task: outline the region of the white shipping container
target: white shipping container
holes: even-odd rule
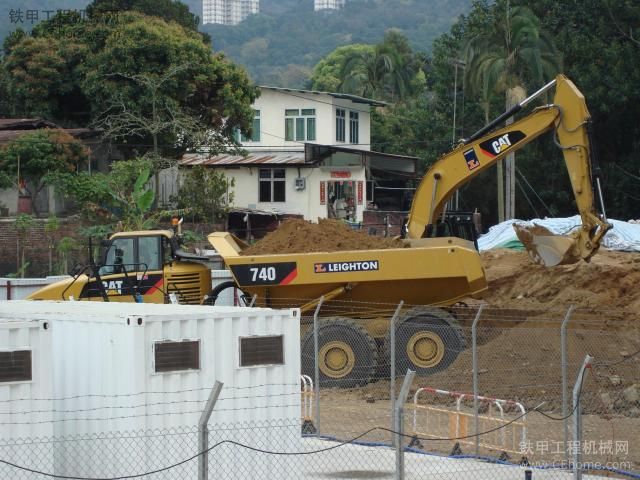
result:
[[[47,324],[46,335],[38,335],[38,361],[48,366],[48,384],[39,376],[34,376],[29,391],[15,384],[0,387],[14,390],[25,399],[51,398],[50,407],[39,407],[50,415],[49,421],[32,422],[27,433],[32,439],[53,437],[68,440],[53,442],[54,473],[58,475],[106,477],[141,473],[183,460],[197,451],[196,433],[180,439],[180,448],[157,448],[159,433],[179,432],[196,426],[209,393],[216,380],[223,382],[224,386],[209,423],[218,438],[223,431],[226,439],[295,451],[300,436],[299,349],[299,309],[277,311],[269,309],[85,302],[17,302],[0,302],[0,324]],[[275,464],[282,469],[282,460],[267,456],[245,464],[241,472],[233,466],[239,452],[226,448],[223,458],[216,457],[216,464],[224,468],[226,478],[267,475]],[[232,426],[265,425],[271,422],[286,426],[278,429],[258,428],[250,435]],[[35,325],[22,343],[36,343]],[[185,466],[194,478],[197,464],[194,460]],[[131,471],[131,454],[137,459],[135,471]],[[11,402],[1,410],[17,408]],[[251,345],[271,347],[263,351]],[[165,478],[175,478],[170,470]]]

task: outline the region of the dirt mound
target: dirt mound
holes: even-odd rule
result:
[[[558,266],[548,268],[533,263],[526,253],[505,249],[498,249],[481,253],[489,284],[489,290],[484,298],[492,305],[504,307],[564,307],[572,304],[579,308],[586,308],[606,310],[619,309],[631,310],[637,312],[640,308],[640,291],[637,287],[640,282],[640,254],[636,253],[601,250],[588,263],[581,261],[575,264]]]
[[[406,245],[400,240],[376,237],[352,229],[343,222],[331,219],[320,219],[318,224],[311,223],[300,219],[290,219],[283,222],[278,228],[241,253],[245,255],[254,255],[321,252],[331,252],[336,251],[402,248]]]

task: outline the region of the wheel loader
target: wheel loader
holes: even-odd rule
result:
[[[184,303],[214,303],[222,288],[235,287],[253,299],[255,305],[275,308],[298,307],[309,316],[322,300],[321,314],[326,311],[319,323],[318,360],[322,385],[328,386],[352,386],[369,382],[384,365],[388,365],[390,306],[402,301],[410,307],[401,312],[395,332],[396,364],[399,372],[411,368],[419,374],[429,374],[446,369],[467,344],[460,328],[465,322],[451,307],[468,298],[479,298],[487,289],[487,282],[468,217],[446,210],[447,202],[457,189],[483,171],[544,133],[550,132],[563,154],[582,225],[568,235],[558,236],[537,226],[534,231],[518,226],[515,231],[534,261],[547,266],[587,261],[598,251],[602,237],[612,227],[606,220],[597,163],[593,157],[589,133],[590,117],[583,95],[568,78],[560,76],[500,116],[437,160],[427,171],[415,192],[404,235],[404,248],[292,254],[242,255],[245,244],[228,232],[211,233],[208,238],[231,272],[233,279],[211,291],[210,271],[194,257],[181,253],[171,231],[117,233],[112,238],[101,263],[61,283],[51,285],[31,295],[31,299],[61,299],[166,302],[171,293],[177,293]],[[313,333],[308,323],[302,326],[302,373],[312,373],[315,348]],[[554,86],[555,92],[553,103],[538,107],[506,127],[498,126]],[[132,253],[117,256],[125,240]],[[152,244],[152,254],[142,258]]]

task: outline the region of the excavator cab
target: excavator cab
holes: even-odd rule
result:
[[[441,221],[435,224],[426,225],[424,238],[445,237],[457,237],[474,243],[477,250],[478,248],[477,239],[480,233],[477,229],[476,221],[473,215],[479,215],[469,212],[462,212],[453,211],[445,213],[442,217]]]

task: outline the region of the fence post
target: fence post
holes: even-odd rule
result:
[[[485,305],[481,304],[472,325],[472,361],[473,383],[473,397],[474,424],[475,444],[475,455],[479,455],[479,436],[477,436],[479,429],[478,394],[479,396],[478,385],[478,369],[477,346],[477,325],[481,317],[481,315]]]
[[[401,299],[390,322],[390,375],[390,399],[392,414],[391,427],[393,430],[395,424],[394,407],[395,393],[396,371],[396,322],[404,303]],[[392,444],[395,444],[395,435],[392,438]]]
[[[581,395],[585,372],[586,369],[591,367],[591,363],[594,358],[587,353],[579,372],[573,390],[573,404],[574,410],[573,414],[574,424],[574,435],[572,447],[573,455],[573,464],[574,480],[582,480],[582,469],[580,465],[581,459],[582,429],[581,406]]]
[[[569,453],[567,448],[569,435],[568,402],[568,395],[567,388],[568,378],[567,341],[566,334],[567,326],[574,309],[574,305],[570,305],[566,313],[563,321],[561,325],[561,364],[562,386],[562,411],[564,434],[564,440],[565,460],[568,466],[569,462]]]
[[[198,424],[198,430],[199,434],[198,443],[198,451],[200,454],[198,457],[198,476],[199,480],[208,480],[208,452],[209,444],[208,440],[209,431],[207,425],[222,388],[223,387],[223,383],[216,381],[210,393],[204,409],[200,417]]]
[[[408,369],[399,394],[397,400],[394,399],[396,403],[395,408],[395,414],[396,424],[395,428],[396,434],[396,465],[395,478],[398,480],[404,480],[404,460],[403,435],[403,430],[404,422],[403,420],[404,404],[406,400],[416,372]]]
[[[320,382],[319,359],[318,360],[319,352],[319,323],[318,318],[320,310],[324,301],[324,296],[320,297],[320,298],[313,317],[314,321],[313,325],[314,333],[314,372],[315,390],[314,394],[315,398],[315,424],[318,437],[320,434]]]

